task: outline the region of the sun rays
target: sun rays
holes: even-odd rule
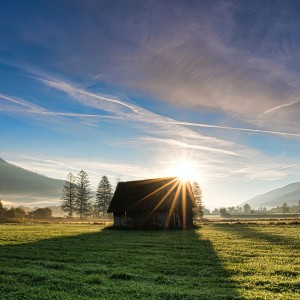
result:
[[[191,205],[190,200],[194,204],[194,199],[189,180],[188,179],[182,180],[177,177],[171,178],[162,178],[150,180],[146,180],[145,184],[152,184],[158,181],[164,180],[167,182],[153,190],[143,197],[137,202],[133,205],[142,205],[149,201],[152,201],[154,197],[159,199],[152,208],[146,218],[145,223],[149,220],[155,215],[157,211],[162,209],[167,210],[165,226],[166,228],[171,227],[176,225],[171,223],[175,221],[180,223],[182,228],[186,230],[187,224],[187,207]]]
[[[176,177],[182,182],[191,181],[189,182],[198,181],[200,176],[199,172],[196,168],[196,163],[191,160],[185,159],[181,159],[179,160],[175,160],[169,163],[169,167],[167,171],[166,172],[168,175]]]

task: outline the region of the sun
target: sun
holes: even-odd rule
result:
[[[181,182],[190,181],[194,181],[198,179],[199,175],[196,169],[195,170],[195,165],[192,161],[184,160],[179,160],[181,161],[174,162],[172,165],[170,172],[170,174],[179,178]]]

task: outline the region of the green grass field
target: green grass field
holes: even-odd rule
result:
[[[300,299],[300,225],[263,225],[221,224],[205,225],[201,228],[185,232],[177,231],[162,232],[148,231],[125,231],[109,230],[97,225],[71,224],[52,224],[47,225],[0,225],[0,300],[27,299],[41,299],[190,299]]]

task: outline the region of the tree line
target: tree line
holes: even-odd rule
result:
[[[105,216],[113,195],[113,191],[112,186],[108,179],[106,175],[102,176],[97,188],[95,195],[95,201],[88,176],[88,174],[82,169],[76,176],[70,172],[67,176],[63,189],[61,198],[62,202],[61,206],[61,210],[67,213],[70,218],[78,215],[81,219],[86,218],[91,216],[98,217],[101,215]]]
[[[0,223],[9,222],[16,222],[23,221],[26,219],[36,219],[40,220],[51,219],[52,215],[52,211],[51,209],[47,207],[43,208],[37,208],[27,213],[23,207],[13,207],[9,208],[9,209],[3,206],[1,199],[0,200]]]
[[[278,206],[275,208],[267,209],[266,207],[262,207],[258,209],[253,208],[247,203],[242,206],[239,206],[225,207],[216,208],[210,213],[215,214],[220,214],[220,216],[225,217],[237,215],[250,214],[262,215],[266,214],[287,213],[300,213],[300,201],[299,199],[298,204],[299,205],[289,206],[286,202],[281,205],[282,206]]]

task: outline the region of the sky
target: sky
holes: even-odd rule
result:
[[[0,157],[14,164],[50,177],[65,179],[69,172],[78,173],[82,168],[89,174],[92,185],[96,187],[102,175],[107,175],[113,184],[118,176],[122,181],[145,179],[175,175],[178,163],[184,160],[191,164],[203,191],[203,202],[208,207],[237,205],[256,195],[300,180],[300,30],[300,1],[252,1],[116,0],[57,0],[31,1],[3,0],[0,5]]]

